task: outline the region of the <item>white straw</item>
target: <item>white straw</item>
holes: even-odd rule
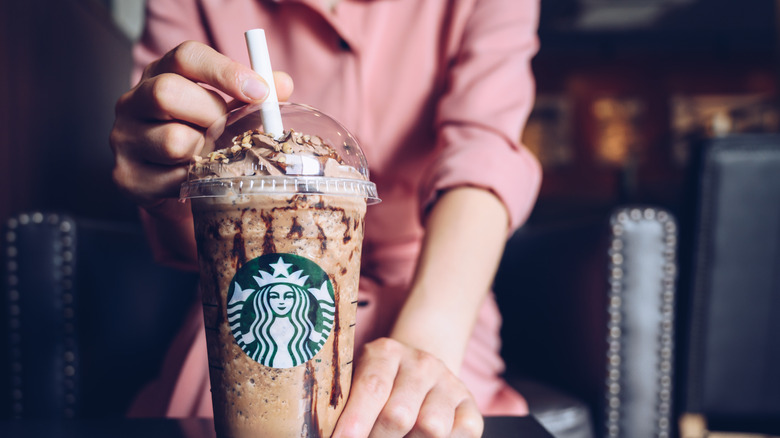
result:
[[[271,134],[275,138],[279,138],[283,135],[284,131],[273,75],[268,48],[264,31],[263,29],[253,29],[245,32],[245,37],[251,65],[252,69],[260,75],[266,82],[270,88],[270,92],[267,99],[261,105],[261,111],[264,129],[267,134]]]

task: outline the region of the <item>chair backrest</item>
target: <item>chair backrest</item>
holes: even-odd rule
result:
[[[611,217],[611,238],[609,251],[608,336],[606,393],[606,437],[652,437],[667,438],[673,435],[673,405],[674,329],[677,270],[677,224],[667,211],[649,208],[631,208],[618,211]]]
[[[690,328],[685,409],[690,412],[703,414],[711,429],[780,434],[780,306],[780,135],[751,135],[729,137],[711,141],[702,147],[698,191],[698,214],[695,220],[696,239],[691,267]]]
[[[157,374],[163,356],[184,316],[196,298],[196,280],[195,275],[164,268],[155,264],[139,225],[82,220],[59,214],[32,213],[19,215],[9,220],[5,229],[3,259],[4,288],[2,312],[8,316],[8,323],[0,326],[0,418],[63,418],[123,416],[136,391]]]
[[[504,355],[510,370],[558,387],[588,402],[592,407],[598,436],[619,437],[669,437],[672,429],[672,381],[674,330],[677,226],[672,216],[664,210],[646,207],[627,207],[615,210],[609,217],[544,227],[527,227],[520,230],[510,239],[494,285],[504,319]]]

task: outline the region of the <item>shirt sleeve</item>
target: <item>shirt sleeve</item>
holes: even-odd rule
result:
[[[510,228],[514,229],[527,218],[536,200],[541,182],[541,168],[535,157],[518,142],[533,103],[535,85],[529,63],[538,49],[537,27],[539,7],[538,0],[481,0],[476,2],[472,14],[466,19],[461,42],[448,71],[446,90],[439,102],[435,121],[437,133],[437,157],[421,187],[421,199],[424,213],[431,206],[442,191],[459,186],[469,186],[483,188],[495,194],[506,206],[510,219]]]
[[[148,0],[146,6],[145,27],[140,39],[133,49],[134,66],[133,75],[133,84],[137,83],[140,78],[144,68],[153,61],[159,58],[182,42],[191,40],[208,43],[208,37],[206,27],[201,15],[200,2],[189,0]]]

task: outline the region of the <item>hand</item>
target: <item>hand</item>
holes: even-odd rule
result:
[[[250,68],[230,59],[201,43],[186,41],[146,67],[138,84],[118,100],[116,107],[116,120],[110,136],[110,143],[115,156],[113,178],[122,191],[142,207],[157,208],[165,199],[178,197],[179,186],[185,179],[189,160],[203,148],[205,130],[228,110],[228,102],[214,89],[239,102],[261,102],[267,97],[268,87],[264,80]],[[274,78],[279,99],[286,100],[292,92],[293,81],[286,73],[274,72]]]
[[[483,419],[468,389],[446,366],[443,362],[426,352],[412,348],[390,338],[382,338],[365,345],[362,355],[356,365],[349,399],[335,429],[333,437],[370,437],[375,438],[396,437],[480,437],[484,426]]]

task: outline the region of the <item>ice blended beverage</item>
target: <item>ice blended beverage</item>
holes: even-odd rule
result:
[[[374,184],[369,181],[365,158],[353,136],[333,119],[309,107],[293,104],[281,104],[286,132],[277,138],[263,132],[261,117],[251,106],[230,114],[222,125],[212,128],[206,137],[216,137],[212,151],[192,163],[188,179],[182,188],[182,199],[191,199],[198,250],[201,290],[206,331],[215,426],[219,437],[311,437],[330,436],[349,395],[352,371],[355,318],[366,205],[378,201]]]

